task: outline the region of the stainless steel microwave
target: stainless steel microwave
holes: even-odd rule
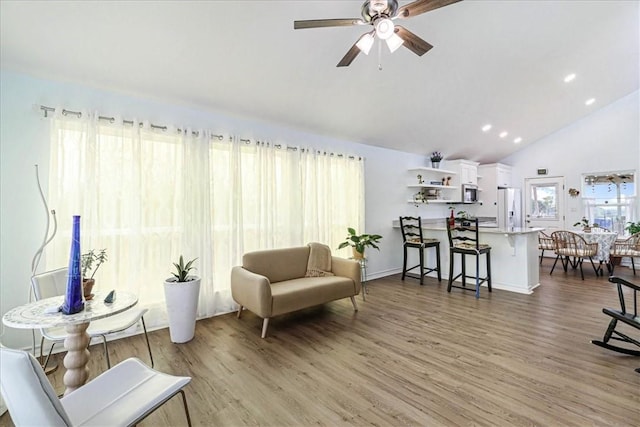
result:
[[[476,185],[464,184],[462,186],[462,202],[465,203],[476,203],[478,200],[478,188]]]

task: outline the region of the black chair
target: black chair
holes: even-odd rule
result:
[[[492,292],[491,281],[491,271],[490,252],[491,248],[488,244],[480,244],[478,234],[479,231],[477,218],[445,218],[450,249],[449,266],[449,279],[447,292],[450,292],[452,287],[467,290],[474,290],[474,288],[466,288],[466,278],[471,278],[475,279],[475,294],[478,299],[480,295],[480,287],[482,283],[487,282],[489,292]],[[466,275],[466,257],[467,255],[476,257],[476,267],[475,276]],[[455,254],[460,254],[461,262],[461,273],[454,277],[453,275],[454,267],[454,258]],[[480,255],[486,254],[486,277],[480,277]],[[462,286],[454,285],[454,281],[460,277],[462,278]]]
[[[620,309],[603,308],[603,313],[612,317],[602,341],[592,340],[593,344],[621,353],[636,356],[640,356],[640,350],[609,344],[610,340],[615,340],[620,341],[640,347],[640,341],[637,340],[615,329],[619,320],[620,321],[636,329],[640,330],[640,314],[638,310],[638,297],[640,293],[640,286],[634,284],[618,277],[610,276],[609,281],[617,284],[618,293],[620,304]],[[633,305],[633,311],[628,311],[626,306],[624,288],[629,288],[630,293],[627,300]],[[640,367],[634,370],[640,374]]]
[[[400,217],[400,227],[402,232],[404,257],[403,262],[402,281],[406,276],[420,279],[420,285],[423,285],[423,279],[425,275],[431,272],[437,272],[437,279],[441,282],[440,251],[440,243],[438,239],[423,238],[421,219],[420,217]],[[436,268],[426,267],[425,264],[424,253],[427,248],[435,248],[436,260]],[[419,250],[419,264],[407,269],[408,248],[413,248]],[[419,267],[420,271],[419,277],[408,274],[406,273]]]

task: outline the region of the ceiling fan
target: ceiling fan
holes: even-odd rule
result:
[[[336,66],[341,67],[350,65],[360,52],[368,54],[372,47],[376,37],[385,42],[392,53],[403,45],[420,57],[434,47],[402,26],[395,25],[393,21],[397,19],[406,19],[442,7],[455,3],[462,0],[417,0],[398,8],[398,0],[367,0],[363,3],[361,12],[362,18],[340,19],[300,20],[294,22],[294,29],[299,29],[361,25],[373,25],[373,30],[362,35]]]

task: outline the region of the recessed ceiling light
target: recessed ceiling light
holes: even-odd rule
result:
[[[487,124],[483,126],[482,129],[483,132],[488,132],[492,127],[492,125],[491,124]]]
[[[500,138],[503,138],[507,136],[508,134],[508,132],[504,131],[502,131],[499,135]]]
[[[570,82],[575,79],[576,75],[575,73],[572,73],[565,76],[564,81],[565,82],[567,83]]]
[[[585,105],[589,106],[593,104],[595,102],[595,98],[591,98],[585,101]]]
[[[516,137],[518,138],[515,138],[513,142],[517,144],[521,142],[522,140],[522,138],[520,137]]]

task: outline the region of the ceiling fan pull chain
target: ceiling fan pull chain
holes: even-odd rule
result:
[[[378,41],[377,46],[378,44],[378,67],[379,71],[382,71],[381,56],[381,48],[382,44],[381,41]]]

